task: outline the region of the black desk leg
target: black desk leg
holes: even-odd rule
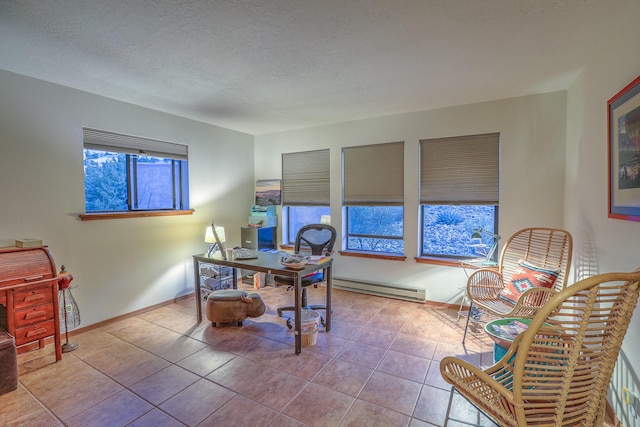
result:
[[[201,298],[201,287],[199,269],[199,264],[198,260],[194,257],[195,289],[196,313],[197,322],[199,323],[202,321]]]
[[[326,268],[325,274],[327,290],[326,288],[326,295],[325,308],[326,306],[325,315],[325,331],[330,333],[331,328],[331,324],[332,310],[331,306],[332,296],[332,267],[331,265]]]
[[[294,287],[295,299],[294,310],[295,323],[294,327],[295,347],[295,354],[301,354],[301,299],[302,295],[301,288],[301,279],[299,274],[296,274],[295,278]]]

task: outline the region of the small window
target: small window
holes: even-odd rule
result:
[[[494,236],[498,229],[499,195],[499,133],[420,140],[421,179],[420,183],[421,241],[420,255],[424,256],[457,258],[482,257],[496,258]],[[475,230],[481,235],[481,238],[472,238]]]
[[[497,228],[497,206],[487,205],[421,205],[422,239],[421,256],[451,257],[455,258],[486,257],[493,247],[494,239],[492,235]],[[475,230],[483,230],[480,241],[472,239]]]
[[[403,206],[350,206],[346,208],[347,224],[347,250],[394,254],[404,254]]]
[[[323,217],[330,217],[330,206],[290,206],[285,208],[286,210],[286,221],[287,227],[286,231],[287,235],[284,241],[291,245],[294,244],[298,232],[301,227],[308,224],[313,224],[322,223]]]
[[[181,210],[188,209],[188,163],[186,159],[186,146],[90,129],[84,129],[85,208],[87,213],[172,210]]]
[[[283,242],[294,244],[299,229],[304,225],[322,222],[322,217],[330,216],[330,149],[288,153],[282,153],[282,190],[283,212]]]
[[[348,147],[342,149],[343,175],[343,205],[346,222],[346,251],[361,251],[382,254],[404,255],[404,141],[380,144]]]

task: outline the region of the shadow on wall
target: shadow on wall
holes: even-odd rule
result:
[[[573,258],[574,262],[573,270],[574,276],[574,283],[583,279],[591,277],[599,274],[599,270],[596,247],[592,237],[591,230],[584,230],[579,231],[577,236],[573,236],[575,241]]]
[[[615,413],[622,426],[629,427],[640,427],[640,413],[636,414],[634,407],[640,411],[640,401],[637,400],[640,396],[640,381],[629,360],[623,350],[621,350],[614,371],[612,378],[612,384],[609,389],[607,399],[612,406]],[[630,394],[623,393],[623,387],[629,390]],[[629,403],[625,402],[627,397],[629,397]]]

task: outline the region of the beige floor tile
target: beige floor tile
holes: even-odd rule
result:
[[[355,399],[347,395],[318,384],[309,383],[305,389],[289,403],[282,412],[287,415],[295,419],[314,426],[330,426],[337,425],[343,418],[353,403]]]
[[[389,374],[421,383],[424,381],[431,361],[417,356],[390,350],[386,354],[376,369]]]
[[[118,393],[74,416],[66,422],[69,427],[104,426],[124,426],[136,419],[145,413],[150,411],[153,407],[128,390],[123,390]]]
[[[211,346],[207,346],[199,351],[190,355],[179,361],[176,364],[200,376],[205,376],[237,356],[235,354],[224,351],[217,350]]]
[[[361,400],[357,400],[340,424],[340,427],[384,427],[395,426],[400,427],[409,425],[410,417],[383,407]]]
[[[265,370],[269,368],[268,365],[261,364],[242,357],[237,357],[210,373],[206,378],[212,381],[236,392],[241,393],[255,384],[255,378],[259,377]]]
[[[270,367],[265,367],[262,373],[255,378],[253,383],[243,389],[242,394],[247,397],[277,411],[281,411],[307,384],[307,381],[297,377]]]
[[[374,371],[370,368],[337,359],[333,359],[313,380],[313,382],[355,397],[357,396],[371,376]]]
[[[202,427],[217,426],[243,426],[252,427],[267,426],[276,417],[277,413],[267,407],[242,396],[236,396],[198,425]]]
[[[182,427],[186,425],[182,423],[156,408],[148,412],[137,419],[132,423],[126,427]]]
[[[130,386],[130,390],[154,405],[160,404],[194,383],[200,379],[200,377],[176,365],[171,365],[166,368]]]
[[[387,350],[385,348],[379,347],[356,341],[352,341],[345,345],[341,352],[336,357],[339,359],[371,368],[375,368],[383,357]]]
[[[421,420],[437,425],[444,425],[445,418],[450,395],[449,391],[425,385],[420,394],[413,416]]]
[[[306,380],[310,380],[314,377],[328,364],[331,359],[330,357],[311,351],[306,351],[307,349],[300,354],[295,354],[291,352],[286,353],[272,365],[276,368],[289,373]]]
[[[45,369],[38,370],[19,377],[21,384],[60,419],[67,420],[81,412],[88,409],[123,390],[123,387],[95,369],[71,355],[67,354],[58,362]]]
[[[62,423],[58,420],[40,403],[33,398],[25,389],[21,384],[16,390],[0,395],[0,425],[5,426],[31,426],[35,427],[62,426]]]
[[[159,406],[162,410],[182,422],[190,426],[195,426],[201,422],[227,402],[237,394],[219,385],[205,379],[202,379],[179,393]]]
[[[381,372],[376,371],[368,381],[359,395],[358,398],[390,409],[411,416],[423,384],[397,377]]]

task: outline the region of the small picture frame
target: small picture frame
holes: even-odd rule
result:
[[[640,222],[640,75],[608,101],[608,178],[609,182],[608,191],[608,218]]]

